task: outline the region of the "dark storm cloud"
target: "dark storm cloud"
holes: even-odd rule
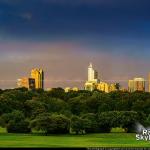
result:
[[[66,0],[29,0],[31,1],[23,0],[17,0],[13,1],[9,0],[1,0],[0,3],[1,14],[0,17],[0,28],[9,36],[16,38],[21,38],[26,39],[30,38],[35,39],[46,39],[61,37],[69,37],[73,35],[78,37],[79,35],[83,36],[100,35],[110,35],[115,34],[119,36],[131,36],[135,37],[138,35],[149,35],[145,31],[143,34],[143,26],[148,29],[148,25],[145,24],[149,22],[150,17],[149,15],[150,11],[149,6],[150,2],[146,0],[128,0],[124,1],[114,0],[78,0],[74,1]]]

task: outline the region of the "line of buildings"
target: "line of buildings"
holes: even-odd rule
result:
[[[118,90],[129,91],[129,92],[140,91],[145,91],[146,87],[145,81],[146,82],[144,78],[134,78],[133,80],[129,80],[128,83],[128,89],[121,88],[118,83],[109,83],[101,81],[100,80],[98,77],[98,73],[93,67],[92,63],[90,63],[88,67],[88,79],[85,83],[84,85],[84,89],[87,90],[92,91],[96,89],[100,91],[103,91],[107,93]],[[24,77],[17,80],[17,86],[20,87],[25,87],[29,89],[44,89],[44,72],[42,69],[36,68],[34,69],[32,69],[31,72],[30,77]],[[65,92],[73,91],[77,91],[80,90],[76,87],[73,88],[67,87],[63,90],[65,90]],[[150,91],[150,80],[149,81],[149,93]],[[150,79],[150,75],[149,74],[149,79]]]
[[[111,83],[111,84],[109,83],[100,81],[100,79],[98,79],[98,73],[93,67],[91,62],[88,68],[88,80],[86,81],[84,86],[85,90],[93,91],[95,89],[106,92],[106,93],[110,93],[108,92],[119,90],[132,92],[137,91],[145,91],[146,89],[146,80],[143,78],[137,77],[139,78],[134,78],[133,80],[129,80],[128,83],[128,89],[123,88],[119,87],[117,87],[118,83]],[[149,93],[150,91],[150,74],[149,76]]]
[[[34,68],[36,69],[32,69],[31,72],[31,73],[30,77],[24,77],[17,80],[17,85],[20,89],[20,87],[24,87],[30,89],[44,89],[44,73],[42,69]]]
[[[101,79],[98,79],[98,73],[93,67],[92,63],[91,62],[88,68],[88,79],[85,84],[84,87],[85,91],[86,90],[92,91],[96,89],[101,91],[108,92],[106,93],[117,90],[116,83],[108,84],[110,83],[103,82],[99,80]]]

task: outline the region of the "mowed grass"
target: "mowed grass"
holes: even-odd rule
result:
[[[2,129],[0,129],[0,147],[150,147],[150,142],[148,141],[136,141],[135,134],[123,133],[115,133],[101,134],[97,134],[77,135],[55,135],[45,136],[34,134],[10,134],[6,133],[6,131]]]

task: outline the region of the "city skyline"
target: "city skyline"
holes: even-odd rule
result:
[[[100,78],[104,81],[111,81],[118,82],[127,88],[128,80],[137,77],[142,77],[147,80],[150,69],[150,60],[149,62],[150,53],[149,49],[150,45],[149,41],[150,37],[149,23],[150,16],[148,15],[150,11],[148,7],[150,4],[149,0],[137,0],[136,2],[132,0],[124,0],[120,2],[119,0],[86,0],[88,1],[80,0],[73,1],[67,0],[30,0],[30,2],[25,0],[0,0],[0,68],[1,72],[0,77],[0,89],[16,87],[16,80],[20,77],[29,75],[27,73],[33,68],[42,68],[45,72],[45,88],[54,87],[63,87],[72,86],[83,87],[84,83],[87,79],[87,65],[91,62],[93,63],[99,73]]]
[[[94,90],[94,86],[96,88],[98,87],[99,90],[105,89],[105,86],[109,87],[114,86],[119,83],[120,87],[120,90],[126,90],[130,92],[136,91],[135,89],[131,90],[131,88],[133,88],[130,82],[137,81],[143,81],[144,83],[144,85],[141,85],[145,89],[141,89],[142,87],[137,87],[137,90],[149,91],[150,92],[149,88],[150,84],[150,79],[148,75],[148,79],[140,78],[142,77],[136,76],[135,75],[134,80],[128,79],[130,80],[125,81],[127,85],[126,87],[120,84],[121,81],[108,80],[104,80],[101,78],[99,78],[98,71],[93,68],[93,64],[90,62],[87,68],[87,80],[74,80],[74,82],[79,83],[84,82],[84,86],[82,83],[82,87],[74,87],[76,86],[72,84],[71,86],[64,86],[64,87],[59,85],[55,87],[52,87],[54,86],[44,88],[44,85],[46,82],[50,82],[52,80],[45,80],[44,77],[45,72],[44,72],[42,68],[32,68],[30,77],[25,76],[19,79],[17,79],[17,87],[21,87],[25,87],[29,89],[30,89],[30,85],[29,80],[33,79],[36,81],[35,88],[49,89],[54,88],[60,87],[69,90],[72,88],[78,88],[82,90],[85,89],[85,90],[89,90],[88,84],[93,87],[90,91]],[[72,80],[67,80],[63,82],[73,82]],[[54,82],[62,82],[61,80],[58,80]],[[92,85],[93,82],[96,85]],[[12,88],[16,88],[16,87],[12,87]],[[114,91],[116,89],[115,87]],[[109,93],[111,90],[110,88],[110,90]],[[32,84],[31,86],[33,86]]]
[[[74,85],[80,85],[78,86],[80,89],[84,89],[84,84],[86,81],[87,79],[87,83],[90,75],[89,74],[89,67],[92,67],[93,65],[90,61],[89,65],[87,65],[86,79],[81,80],[81,79],[72,80],[66,79],[68,80],[60,80],[62,79],[54,80],[44,79],[43,82],[44,85],[48,83],[55,82],[57,82],[58,83],[57,85],[59,86],[45,86],[44,89],[52,88],[63,87],[61,88],[72,87],[72,88],[77,86]],[[93,70],[97,75],[96,74],[96,79],[93,80],[98,80],[102,82],[106,82],[110,84],[111,83],[118,83],[120,84],[122,88],[124,88],[128,89],[129,85],[128,83],[130,80],[131,79],[123,80],[106,80],[102,78],[104,77],[99,77],[97,70]],[[149,75],[146,79],[142,77],[144,79],[145,83],[145,90],[148,91],[149,91],[149,87],[150,83],[149,85],[150,80]],[[10,88],[17,88],[16,82],[20,79],[18,78],[19,79],[11,80],[0,80],[1,83],[2,81],[5,85],[5,81],[8,82],[6,81],[10,82],[8,81],[12,82],[15,82],[15,85],[12,87]],[[32,74],[31,77],[26,77],[29,76],[29,72],[24,74],[23,74],[22,78],[26,78],[30,79],[31,78],[32,80]],[[30,70],[32,73],[32,70],[41,70],[45,71],[41,68],[42,69],[35,67],[37,68],[33,68]],[[138,76],[134,76],[134,78],[141,78],[141,76],[137,75]],[[59,83],[63,82],[64,82],[64,86],[60,86],[62,85],[60,84]],[[7,88],[0,88],[3,89],[9,89]],[[45,75],[46,69],[45,72],[43,72]],[[75,83],[76,84],[71,84],[71,83]],[[125,84],[122,84],[123,83]]]

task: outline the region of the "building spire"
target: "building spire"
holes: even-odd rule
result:
[[[92,63],[90,61],[89,66],[91,69],[92,67]]]

